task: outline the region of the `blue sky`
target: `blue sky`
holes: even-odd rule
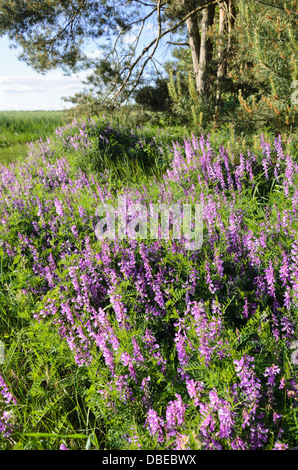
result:
[[[5,37],[0,37],[0,110],[57,110],[69,108],[71,105],[62,100],[62,96],[72,96],[77,92],[83,90],[84,86],[81,81],[86,74],[82,73],[78,75],[69,76],[65,76],[58,70],[54,70],[44,75],[37,73],[30,67],[17,59],[17,50],[9,48],[9,40]],[[143,41],[150,42],[153,38],[152,33],[155,29],[155,25],[149,23]],[[158,57],[162,62],[167,54],[164,50]],[[98,54],[98,51],[88,48],[88,54]],[[132,35],[125,38],[125,42],[129,44],[133,38]]]
[[[68,103],[62,101],[62,96],[71,96],[84,88],[79,77],[75,76],[67,77],[57,70],[49,72],[45,75],[38,74],[30,67],[17,59],[17,50],[9,48],[9,40],[2,37],[0,41],[0,110],[54,110],[63,109],[69,107]]]

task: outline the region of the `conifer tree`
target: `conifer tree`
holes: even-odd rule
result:
[[[114,100],[129,96],[139,84],[147,65],[154,60],[156,52],[165,36],[174,33],[191,18],[195,18],[199,12],[216,3],[218,0],[188,0],[184,2],[173,0],[129,0],[121,2],[113,0],[0,0],[0,36],[7,34],[12,44],[21,48],[20,59],[24,60],[36,70],[42,72],[58,67],[68,73],[84,68],[95,69],[95,76],[100,77]],[[100,44],[101,57],[91,58],[86,53],[86,46],[91,39]],[[151,21],[156,25],[152,32],[152,40],[147,40],[140,52],[138,48],[144,30]],[[125,44],[125,36],[129,32],[134,40]]]
[[[176,108],[186,118],[194,117],[195,122],[203,123],[203,114],[207,123],[213,119],[223,121],[227,119],[257,127],[262,124],[276,128],[293,128],[297,121],[297,11],[296,0],[128,0],[121,2],[109,0],[0,0],[0,36],[7,34],[12,44],[21,48],[20,59],[24,60],[36,70],[42,72],[58,67],[68,73],[84,68],[91,72],[86,84],[96,91],[102,101],[105,91],[114,103],[121,103],[130,97],[141,85],[147,65],[152,62],[156,67],[155,54],[165,37],[169,38],[168,45],[174,45],[177,32],[183,39],[183,49],[187,43],[187,50],[175,54],[183,59],[185,65],[174,66],[183,73],[171,77],[169,90]],[[156,23],[152,38],[138,50],[143,32],[150,22]],[[95,58],[86,53],[86,43],[94,39],[101,49]],[[133,42],[127,45],[124,40],[128,33],[134,36]],[[84,100],[84,95],[79,95],[78,100]]]
[[[237,17],[233,34],[235,43],[234,48],[235,55],[233,67],[230,71],[230,75],[239,92],[240,111],[239,118],[245,122],[250,123],[256,128],[263,124],[280,130],[284,128],[293,129],[297,124],[297,104],[293,98],[294,92],[293,88],[298,85],[297,52],[298,41],[297,16],[296,0],[274,0],[274,8],[263,3],[257,3],[239,0]]]

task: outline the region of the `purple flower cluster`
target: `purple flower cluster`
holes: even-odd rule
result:
[[[56,135],[61,143],[64,149],[82,153],[85,154],[88,149],[91,148],[93,143],[89,136],[88,127],[92,129],[96,127],[96,122],[91,119],[87,122],[83,121],[78,121],[75,117],[72,122],[66,126],[62,128],[58,128],[56,131]]]
[[[264,399],[272,407],[276,407],[275,394],[278,384],[277,377],[284,373],[276,346],[263,371],[256,370],[253,356],[244,354],[239,358],[241,341],[235,332],[263,312],[264,321],[255,331],[257,338],[252,355],[259,352],[266,327],[276,343],[282,338],[289,345],[297,334],[294,313],[298,303],[298,247],[295,239],[297,194],[296,183],[298,167],[293,158],[284,154],[280,140],[276,139],[273,148],[261,141],[262,157],[261,162],[253,152],[235,159],[222,147],[216,155],[208,139],[193,137],[173,146],[173,161],[162,182],[151,182],[142,188],[125,188],[129,215],[134,202],[171,204],[178,197],[180,202],[190,201],[203,205],[204,243],[199,253],[190,254],[185,248],[183,239],[166,242],[159,238],[149,242],[137,239],[96,240],[95,227],[99,220],[95,210],[98,204],[117,200],[112,187],[98,182],[97,178],[72,167],[66,155],[86,151],[94,145],[87,128],[96,129],[96,122],[75,122],[56,131],[56,139],[30,146],[29,156],[22,165],[13,164],[0,170],[1,224],[2,250],[11,262],[17,256],[25,261],[32,274],[32,284],[23,286],[23,293],[33,294],[38,301],[34,318],[39,321],[50,320],[73,352],[78,366],[89,365],[96,359],[104,373],[97,391],[107,410],[115,415],[124,406],[140,407],[138,416],[146,417],[145,430],[161,446],[180,449],[191,448],[193,434],[206,449],[261,449],[268,441],[268,419],[261,410]],[[264,172],[266,183],[274,176],[279,182],[285,203],[283,210],[272,205],[265,208],[263,220],[255,222],[254,203],[249,208],[243,202],[246,190],[256,188],[260,171]],[[3,398],[10,397],[9,392],[0,377]],[[193,418],[196,425],[195,431],[188,422]],[[216,369],[221,371],[221,380],[216,375]]]
[[[245,430],[247,426],[250,430],[250,437],[251,449],[255,449],[262,446],[267,440],[268,429],[266,429],[260,420],[262,415],[259,416],[259,404],[261,397],[261,384],[260,379],[257,378],[254,372],[254,358],[249,356],[243,356],[239,361],[234,360],[236,373],[239,380],[234,386],[235,397],[238,402],[243,404],[242,414],[243,416],[243,422],[242,426]]]
[[[12,432],[14,427],[12,423],[12,410],[7,411],[3,410],[2,415],[0,418],[0,432],[4,437],[8,437]],[[17,402],[10,389],[7,385],[4,379],[0,373],[0,397],[6,405],[17,404]]]
[[[188,442],[188,437],[178,432],[183,428],[185,417],[186,405],[184,404],[180,395],[176,393],[176,399],[169,402],[167,406],[165,419],[159,417],[157,413],[151,407],[148,411],[145,426],[147,426],[151,436],[154,436],[158,442],[163,443],[164,441],[168,442],[168,446],[169,446],[176,450],[181,450],[185,449]]]
[[[5,403],[9,404],[10,403],[16,404],[17,403],[15,398],[11,392],[10,389],[5,382],[5,381],[1,374],[0,375],[0,392]]]
[[[219,441],[223,439],[231,440],[234,424],[234,417],[235,413],[231,410],[231,405],[226,401],[219,398],[216,390],[211,390],[209,393],[209,402],[200,403],[199,405],[201,417],[201,423],[199,427],[200,437],[204,444],[204,448],[209,449],[215,449],[220,450],[222,447]],[[232,443],[232,448],[236,445]]]

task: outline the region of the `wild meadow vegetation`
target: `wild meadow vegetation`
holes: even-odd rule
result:
[[[234,135],[232,128],[201,135],[183,126],[140,125],[131,127],[101,115],[59,123],[54,132],[28,144],[26,158],[2,163],[0,170],[1,224],[0,271],[0,337],[4,347],[4,360],[0,367],[0,449],[63,449],[177,450],[189,449],[257,450],[290,449],[298,444],[297,324],[298,316],[298,165],[295,138],[267,132],[245,138]],[[172,223],[168,241],[159,234],[155,239],[138,237],[138,228],[133,226],[135,202],[149,210],[151,204],[202,204],[203,242],[199,250],[187,250],[184,238],[174,238]],[[103,203],[111,204],[119,218],[118,196],[126,196],[127,220],[135,229],[133,238],[98,239],[95,229],[101,219],[96,209]],[[49,115],[49,127],[60,116]]]
[[[70,74],[82,71],[85,75],[83,91],[65,99],[74,105],[68,113],[0,113],[0,342],[0,449],[49,450],[64,449],[131,450],[286,450],[298,447],[298,175],[297,130],[298,79],[297,48],[297,0],[155,0],[120,2],[112,0],[0,1],[0,37],[6,36],[22,60],[39,72],[58,69]],[[180,219],[170,213],[168,238],[160,229],[145,236],[138,212],[148,215],[158,205],[161,217],[173,205],[180,207]],[[193,208],[192,228],[201,223],[203,243],[189,251],[184,226],[178,231],[184,203]],[[114,213],[117,229],[124,220],[128,233],[109,233]],[[197,220],[195,214],[196,207],[202,208]]]
[[[41,138],[44,139],[56,129],[62,123],[63,117],[63,112],[59,111],[51,111],[47,112],[39,111],[33,111],[29,112],[25,111],[0,111],[0,163],[15,161],[16,158],[20,159],[27,156],[27,143]]]

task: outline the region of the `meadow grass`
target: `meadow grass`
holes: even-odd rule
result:
[[[23,159],[27,154],[28,150],[27,143],[34,141],[39,138],[46,139],[63,121],[64,111],[0,111],[0,163],[8,163],[18,159]]]
[[[4,343],[5,359],[0,366],[0,449],[59,449],[62,444],[71,449],[158,449],[285,449],[297,446],[297,366],[294,360],[297,335],[298,262],[297,255],[298,172],[297,155],[287,138],[261,134],[250,142],[239,141],[232,133],[197,136],[178,128],[155,128],[145,125],[133,129],[98,118],[71,122],[28,147],[28,158],[1,166],[0,177],[1,198],[0,295],[0,340]],[[148,207],[151,203],[193,202],[203,204],[204,233],[202,248],[193,254],[186,250],[182,240],[147,239],[99,240],[94,233],[99,219],[95,212],[100,202],[107,202],[116,207],[118,195],[126,195],[129,209],[137,201]]]

